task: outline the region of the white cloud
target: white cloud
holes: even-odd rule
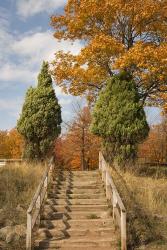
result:
[[[6,113],[6,112],[10,114],[12,116],[16,118],[18,118],[18,116],[20,112],[22,105],[23,101],[22,98],[17,98],[15,99],[9,99],[11,100],[7,99],[8,100],[4,99],[0,99],[0,112],[2,109],[2,111]]]
[[[42,12],[52,13],[57,9],[64,6],[67,1],[68,0],[17,0],[16,7],[17,7],[17,11],[18,15],[24,18],[26,18]]]
[[[0,76],[0,80],[5,81],[13,81],[11,82],[17,81],[23,83],[31,83],[36,82],[36,78],[40,68],[40,66],[43,60],[50,61],[54,59],[54,53],[59,50],[62,50],[66,52],[70,51],[70,52],[74,54],[78,54],[82,46],[79,41],[72,43],[69,41],[64,41],[60,42],[54,38],[50,31],[40,32],[31,32],[23,34],[22,37],[19,37],[11,34],[5,30],[1,30],[0,33],[0,49],[0,58],[2,58],[3,62],[0,68],[1,72]],[[18,62],[15,62],[9,58],[16,58]]]
[[[5,8],[0,7],[0,27],[1,25],[0,34],[0,63],[3,64],[4,60],[7,59],[7,58],[9,54],[10,49],[11,51],[11,46],[12,38],[13,38],[10,32],[9,31],[9,14]]]
[[[78,41],[72,43],[69,41],[62,41],[60,42],[54,38],[52,33],[50,31],[46,31],[44,32],[38,32],[30,34],[27,35],[20,39],[15,40],[12,46],[12,48],[13,52],[22,57],[28,57],[31,61],[31,63],[38,63],[42,61],[43,60],[53,60],[54,56],[54,53],[59,50],[64,50],[62,51],[68,52],[69,51],[74,54],[78,54],[81,48],[82,47],[80,42]]]
[[[44,31],[39,27],[34,27],[31,31],[20,33],[16,30],[11,31],[10,29],[8,12],[3,11],[0,7],[0,23],[1,27],[0,32],[0,103],[0,109],[1,113],[6,112],[6,122],[0,124],[1,129],[2,128],[13,126],[20,112],[24,98],[23,94],[18,94],[21,98],[15,100],[15,98],[11,99],[6,95],[6,99],[4,99],[3,93],[18,89],[18,85],[20,88],[20,93],[25,88],[20,87],[22,85],[28,86],[33,85],[37,82],[37,77],[42,61],[45,60],[50,61],[54,59],[54,53],[60,50],[67,52],[69,51],[74,54],[78,54],[83,45],[78,41],[72,43],[68,40],[60,42],[54,38],[52,33],[49,31]],[[60,88],[54,84],[54,88],[57,96],[62,107],[63,120],[69,120],[72,115],[71,108],[75,98],[62,92],[61,88]],[[31,8],[32,12],[31,15],[38,11],[43,11],[44,1],[46,6],[46,1],[32,0],[36,9]],[[18,5],[18,11],[21,10],[21,6],[26,5],[27,10],[23,10],[23,16],[29,15],[28,13],[28,9],[32,1],[19,0],[20,8]],[[51,9],[52,3],[57,4],[53,7],[57,8],[65,2],[60,0],[52,1],[48,1],[47,6],[50,6],[47,11]],[[38,3],[42,1],[42,5]]]
[[[59,102],[60,104],[60,105],[64,106],[72,104],[73,100],[69,98],[60,98]]]
[[[1,67],[0,72],[0,80],[3,81],[9,81],[21,83],[23,82],[30,83],[33,81],[36,76],[36,72],[33,72],[33,70],[27,68],[23,66],[23,68],[20,64],[20,67],[13,63],[6,63],[5,65]]]

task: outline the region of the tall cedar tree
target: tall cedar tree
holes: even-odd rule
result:
[[[135,159],[136,153],[137,144],[141,142],[147,136],[149,131],[149,127],[147,123],[145,113],[142,106],[139,101],[139,95],[134,82],[128,74],[123,73],[113,77],[109,80],[105,89],[101,91],[98,99],[95,105],[93,113],[92,129],[93,133],[102,137],[104,143],[104,147],[107,153],[111,156],[111,160],[115,161],[116,160],[119,164],[123,165],[130,161]]]
[[[61,108],[56,97],[52,84],[52,80],[51,76],[48,71],[49,71],[49,67],[47,62],[43,62],[42,68],[40,73],[38,77],[38,84],[36,88],[31,87],[28,89],[20,118],[17,124],[17,128],[20,133],[25,138],[25,144],[24,157],[30,160],[36,159],[40,160],[46,158],[51,151],[53,147],[55,139],[57,138],[61,131],[61,127],[60,125],[62,121],[61,116]]]

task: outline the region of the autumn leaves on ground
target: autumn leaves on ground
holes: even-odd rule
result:
[[[47,160],[54,154],[58,167],[65,169],[80,170],[90,170],[98,168],[98,153],[100,149],[110,165],[111,173],[127,209],[128,217],[127,223],[128,231],[128,249],[166,249],[167,243],[167,198],[167,122],[166,118],[167,110],[166,97],[167,83],[167,24],[166,20],[167,14],[166,0],[159,1],[151,0],[142,1],[138,0],[129,1],[117,0],[80,0],[82,1],[68,0],[61,15],[52,15],[51,20],[51,25],[54,30],[54,37],[61,42],[67,39],[71,41],[80,41],[83,45],[79,54],[75,55],[61,51],[56,52],[54,62],[43,62],[36,87],[30,87],[27,92],[22,110],[15,129],[0,132],[0,158],[22,158],[26,163],[19,165],[0,168],[0,247],[7,249],[18,249],[18,242],[26,240],[24,235],[5,233],[6,227],[10,229],[18,224],[25,226],[25,212],[43,173]],[[78,104],[73,109],[74,117],[70,122],[62,121],[61,108],[53,87],[56,83],[66,94],[70,94],[84,98],[85,102],[85,107]],[[158,125],[148,124],[144,108],[148,105],[161,108],[163,118],[161,123],[155,121]],[[63,131],[61,127],[67,127]]]

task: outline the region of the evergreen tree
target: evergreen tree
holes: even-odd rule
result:
[[[110,159],[115,160],[120,164],[124,164],[123,165],[131,160],[134,160],[136,156],[137,144],[141,142],[147,136],[149,131],[149,127],[146,120],[146,116],[143,108],[141,104],[138,92],[134,82],[128,74],[123,72],[118,75],[111,78],[108,82],[106,88],[102,90],[96,103],[93,112],[93,119],[91,127],[93,133],[102,137],[104,143],[104,147],[107,153],[110,154]]]
[[[20,134],[22,134],[25,139],[25,146],[24,157],[31,160],[34,159],[43,159],[48,156],[52,149],[54,144],[55,139],[57,138],[61,131],[61,127],[60,125],[62,121],[61,116],[61,108],[56,97],[52,84],[52,79],[49,73],[49,67],[47,62],[43,62],[42,68],[40,73],[38,77],[38,84],[36,88],[30,87],[27,91],[24,104],[22,109],[22,113],[19,120],[18,119],[17,128]]]

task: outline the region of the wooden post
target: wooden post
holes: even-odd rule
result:
[[[115,220],[115,210],[117,202],[116,197],[115,190],[113,188],[112,192],[113,190],[113,220]]]
[[[127,250],[127,246],[126,239],[127,241],[126,236],[127,238],[126,233],[126,212],[122,210],[121,211],[121,250]]]
[[[47,199],[48,193],[47,194],[48,191],[48,175],[47,175],[44,181],[44,189],[46,192],[45,196]]]
[[[31,250],[32,242],[32,217],[30,213],[27,213],[27,227],[26,242],[26,250]]]
[[[99,152],[99,168],[100,172],[102,168],[102,161],[101,152]]]
[[[36,207],[37,211],[39,211],[38,219],[36,223],[38,227],[40,224],[40,212],[41,204],[41,200],[40,193],[36,202]]]
[[[106,183],[106,171],[103,167],[102,174],[102,179],[104,183],[105,185]]]
[[[107,175],[109,175],[107,171],[106,172],[106,196],[107,200],[110,200],[111,199],[110,194],[110,186],[108,178],[109,176]]]

